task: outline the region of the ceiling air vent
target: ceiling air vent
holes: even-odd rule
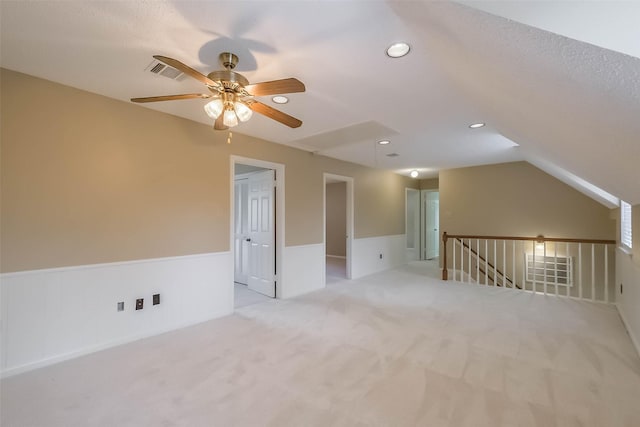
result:
[[[397,153],[389,153],[391,154],[386,154],[387,157],[397,157],[400,155]]]
[[[145,71],[149,71],[154,74],[163,76],[169,78],[173,80],[179,80],[183,76],[182,72],[174,68],[156,60],[153,60],[145,70]]]

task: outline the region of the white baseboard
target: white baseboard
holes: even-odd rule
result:
[[[370,238],[354,239],[352,247],[352,279],[354,279],[406,264],[406,234],[396,235],[374,237]]]
[[[327,254],[326,257],[330,258],[345,259],[346,259],[346,256],[334,255]]]
[[[615,304],[615,305],[625,327],[637,352],[640,358],[640,341],[635,335],[634,331],[625,316],[624,311],[619,305],[620,304]]]
[[[6,377],[103,349],[233,313],[233,263],[229,252],[196,255],[30,271],[2,274],[0,287],[2,307],[2,344],[1,376]],[[144,309],[135,311],[136,298],[144,298]],[[160,305],[152,306],[152,294],[160,293]],[[125,310],[118,313],[116,304],[121,301],[125,303]]]

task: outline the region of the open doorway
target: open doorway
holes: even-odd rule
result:
[[[332,283],[351,278],[351,248],[353,224],[353,182],[352,178],[329,174],[324,174],[324,230],[325,264],[325,283]]]
[[[233,294],[235,308],[269,300],[276,297],[279,260],[277,255],[281,244],[277,234],[277,220],[280,216],[276,206],[277,196],[276,192],[279,175],[277,169],[267,162],[237,158],[232,161],[231,247],[234,261]]]

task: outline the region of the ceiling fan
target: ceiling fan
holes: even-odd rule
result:
[[[234,53],[224,52],[219,55],[220,62],[225,69],[211,72],[207,76],[175,59],[159,55],[154,55],[155,59],[180,71],[206,85],[211,93],[195,93],[137,98],[132,98],[131,102],[140,103],[188,99],[213,99],[204,106],[205,112],[215,120],[213,129],[224,130],[250,119],[254,111],[292,128],[296,128],[302,125],[302,121],[256,100],[255,96],[261,96],[301,92],[305,91],[305,84],[294,78],[289,78],[252,84],[242,75],[233,71],[238,62],[238,58]]]

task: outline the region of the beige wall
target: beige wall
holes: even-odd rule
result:
[[[437,190],[439,187],[439,178],[432,178],[428,179],[423,179],[419,181],[419,189],[424,190]]]
[[[326,255],[346,256],[346,182],[327,184],[326,189]]]
[[[229,228],[230,154],[286,164],[286,246],[322,243],[322,203],[323,171],[353,177],[355,198],[355,238],[404,234],[404,188],[417,186],[415,181],[392,173],[370,169],[235,133],[231,145],[226,144],[227,132],[213,132],[210,126],[150,110],[134,104],[115,100],[3,69],[1,73],[1,205],[1,268],[4,272],[181,255],[229,250]]]
[[[441,231],[451,234],[475,234],[505,236],[535,236],[541,234],[547,237],[605,239],[615,239],[616,224],[612,217],[609,209],[526,162],[514,162],[501,164],[463,168],[441,171],[439,177]]]

